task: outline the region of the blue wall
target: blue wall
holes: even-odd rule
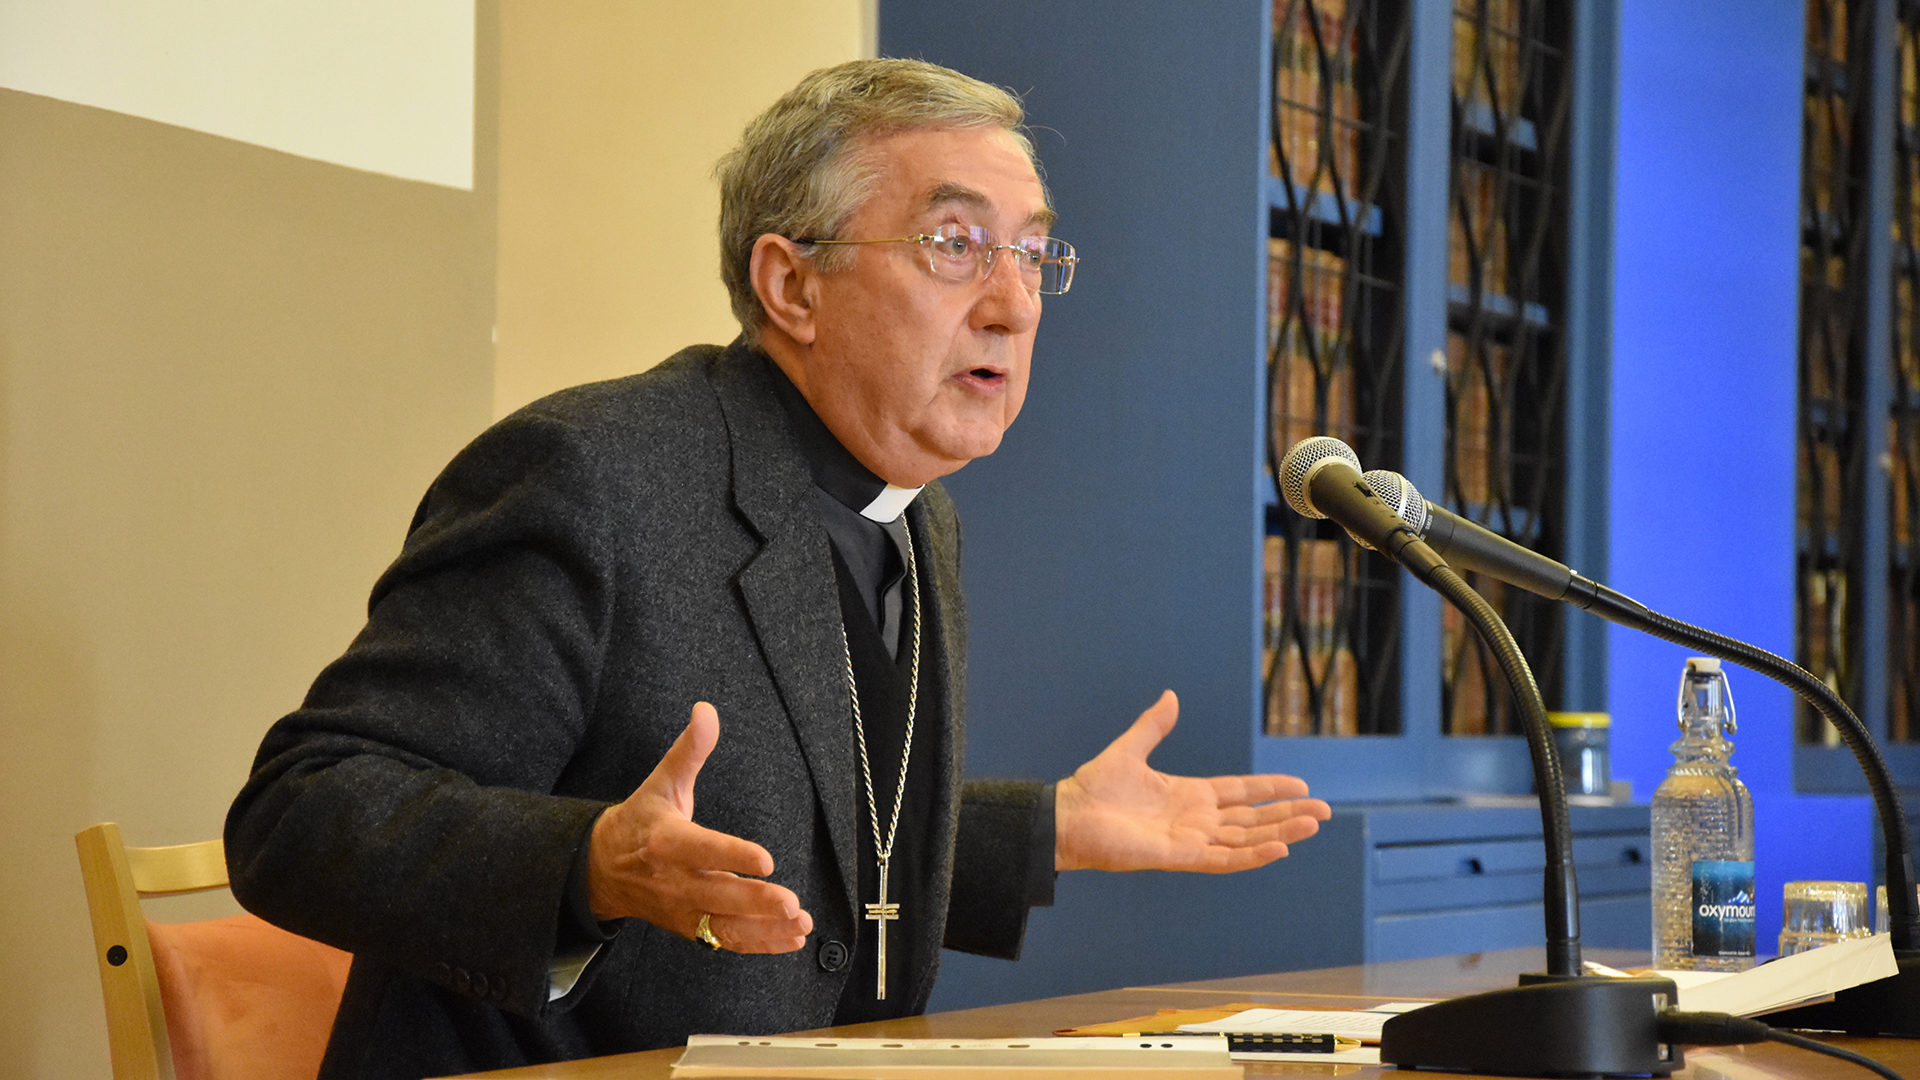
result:
[[[1615,232],[1609,584],[1657,610],[1791,656],[1793,643],[1794,443],[1799,184],[1805,3],[1795,0],[1732,4],[1635,0],[1621,8]],[[1788,692],[1741,668],[1729,673],[1740,726],[1735,761],[1755,797],[1761,951],[1771,951],[1779,924],[1781,884],[1806,877],[1872,881],[1872,813],[1865,797],[1799,796],[1792,791],[1792,706]],[[1614,771],[1647,800],[1665,771],[1676,730],[1674,705],[1684,650],[1616,627],[1611,631],[1609,688]]]

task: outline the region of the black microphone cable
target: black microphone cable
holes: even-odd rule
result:
[[[1717,1012],[1693,1012],[1666,1008],[1658,1014],[1657,1028],[1660,1041],[1670,1044],[1692,1046],[1741,1045],[1772,1041],[1827,1055],[1856,1064],[1891,1080],[1906,1080],[1896,1072],[1879,1061],[1847,1049],[1770,1026],[1758,1020]]]

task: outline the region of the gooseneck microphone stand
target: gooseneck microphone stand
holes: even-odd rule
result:
[[[1894,976],[1839,991],[1831,1001],[1771,1014],[1767,1020],[1774,1026],[1846,1031],[1851,1034],[1920,1037],[1920,911],[1916,910],[1915,875],[1908,823],[1883,756],[1860,719],[1830,687],[1804,669],[1765,649],[1656,613],[1616,591],[1579,577],[1566,600],[1614,622],[1751,669],[1789,687],[1829,721],[1853,754],[1869,786],[1886,844],[1884,878],[1887,892],[1891,939],[1898,970]]]
[[[1522,976],[1518,987],[1450,999],[1390,1018],[1382,1028],[1381,1061],[1406,1067],[1504,1075],[1613,1077],[1667,1075],[1684,1063],[1680,1047],[1662,1042],[1658,1031],[1659,1013],[1677,1001],[1676,985],[1666,978],[1602,978],[1584,976],[1580,958],[1577,884],[1571,852],[1571,827],[1556,747],[1536,680],[1514,638],[1492,606],[1443,562],[1421,577],[1462,613],[1495,658],[1521,712],[1540,801],[1547,860],[1544,909],[1547,925],[1547,972]]]
[[[1519,987],[1456,998],[1393,1017],[1382,1027],[1381,1060],[1404,1067],[1507,1075],[1609,1077],[1668,1075],[1682,1063],[1679,1046],[1661,1042],[1658,1014],[1678,999],[1671,980],[1583,977],[1579,941],[1577,882],[1572,855],[1571,829],[1556,749],[1536,681],[1512,634],[1493,609],[1360,477],[1357,458],[1343,442],[1316,436],[1296,444],[1281,463],[1277,478],[1286,503],[1307,518],[1333,517],[1359,543],[1388,556],[1459,609],[1494,656],[1521,711],[1541,806],[1546,863],[1544,890],[1548,971],[1522,977]]]
[[[1522,978],[1544,980],[1582,977],[1583,973],[1578,920],[1577,883],[1570,842],[1571,828],[1568,805],[1562,783],[1545,781],[1562,775],[1558,751],[1537,682],[1516,640],[1492,606],[1450,567],[1444,565],[1431,574],[1427,582],[1465,617],[1497,662],[1520,713],[1539,795],[1543,834],[1548,854],[1544,889],[1546,924],[1546,974]]]
[[[1823,680],[1771,652],[1654,612],[1624,595],[1427,502],[1399,474],[1375,470],[1363,478],[1434,549],[1457,563],[1547,598],[1562,601],[1622,625],[1747,668],[1783,684],[1816,709],[1833,726],[1852,753],[1868,785],[1885,842],[1884,873],[1897,975],[1840,992],[1832,1002],[1775,1014],[1783,1025],[1920,1038],[1920,902],[1916,902],[1914,865],[1908,821],[1885,762],[1873,738],[1859,718]]]

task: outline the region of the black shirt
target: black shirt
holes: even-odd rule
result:
[[[885,842],[899,785],[913,657],[913,603],[906,581],[906,499],[893,519],[879,523],[861,514],[889,489],[887,483],[858,461],[833,435],[777,364],[768,359],[777,393],[801,445],[815,485],[815,502],[832,544],[844,625],[858,689],[874,797],[870,810],[864,780],[856,798],[860,845],[853,967],[834,1020],[838,1025],[907,1015],[912,1006],[911,984],[938,958],[910,955],[909,942],[918,936],[900,932],[906,920],[946,916],[929,910],[926,887],[934,861],[932,806],[938,778],[932,752],[939,734],[923,726],[916,728],[888,880],[888,902],[899,906],[900,921],[888,924],[888,999],[876,1000],[877,924],[867,918],[867,905],[878,902],[878,867],[872,813],[877,810],[881,843]],[[1029,903],[1051,904],[1054,819],[1050,790],[1035,823]],[[942,715],[937,681],[925,678],[928,659],[941,648],[931,619],[921,619],[919,650],[922,668],[916,713],[919,718]],[[922,603],[931,593],[925,559],[918,559]],[[924,553],[923,541],[915,537],[915,554]]]

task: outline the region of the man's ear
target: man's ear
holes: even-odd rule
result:
[[[749,280],[766,313],[767,325],[776,328],[799,344],[811,344],[815,338],[814,307],[818,272],[812,261],[803,255],[799,246],[787,238],[769,233],[761,235],[755,242],[750,259]]]

